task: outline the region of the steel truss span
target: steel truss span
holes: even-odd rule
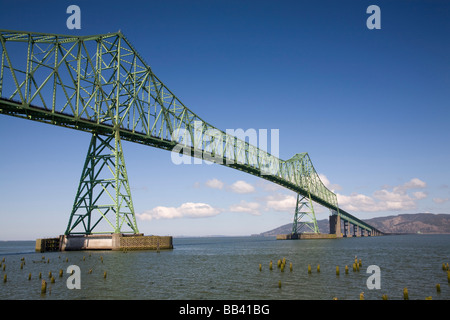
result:
[[[162,82],[121,32],[87,36],[78,36],[4,30],[0,30],[1,55],[0,76],[0,113],[8,115],[89,132],[93,135],[75,199],[66,234],[91,234],[100,221],[106,222],[113,232],[138,233],[121,144],[121,139],[171,151],[177,150],[192,157],[208,157],[209,161],[240,170],[273,182],[293,191],[304,201],[297,200],[294,226],[300,225],[299,216],[310,216],[316,226],[312,201],[324,206],[342,219],[370,232],[380,232],[360,219],[339,208],[336,195],[322,183],[307,153],[300,153],[287,160],[282,160],[259,148],[239,138],[216,128],[203,120],[183,104]],[[309,204],[308,214],[299,214],[299,203]],[[104,171],[111,172],[111,177],[103,177]]]

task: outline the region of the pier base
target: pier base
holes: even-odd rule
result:
[[[281,234],[276,236],[277,241],[278,240],[293,240],[312,239],[336,239],[336,234],[315,233],[299,233],[297,234]]]
[[[133,234],[129,235],[123,234],[99,234],[97,235],[62,235],[57,238],[36,239],[36,251],[42,252],[51,251],[69,251],[92,250],[160,250],[173,249],[172,236],[146,236],[142,234]]]

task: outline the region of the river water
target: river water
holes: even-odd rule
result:
[[[442,270],[442,264],[450,263],[450,235],[394,235],[390,236],[313,240],[278,240],[266,237],[223,237],[173,238],[174,249],[160,252],[150,251],[91,251],[34,253],[35,241],[0,241],[0,260],[5,259],[0,270],[0,300],[16,299],[31,300],[91,300],[95,299],[118,300],[204,300],[330,300],[334,298],[341,300],[359,300],[362,291],[366,300],[380,300],[385,293],[391,301],[403,299],[403,288],[408,288],[409,299],[423,300],[431,296],[433,300],[450,300],[450,285],[447,279],[447,272]],[[66,272],[70,265],[80,266],[80,289],[69,289],[67,285],[70,275]],[[363,263],[358,271],[352,271],[355,257]],[[371,265],[379,266],[379,273],[367,273],[367,268]],[[48,284],[47,293],[41,294],[41,282],[44,278]],[[284,271],[277,267],[277,261],[286,258]],[[370,289],[367,284],[370,276],[370,284],[379,283],[379,289]],[[56,282],[50,283],[49,272],[53,274]],[[349,269],[348,275],[344,272],[346,264]],[[273,270],[268,269],[271,260],[273,264]],[[339,275],[335,274],[337,265],[340,269]],[[312,273],[307,273],[310,264]],[[435,287],[440,284],[440,293]],[[64,270],[61,278],[59,270]],[[2,281],[6,273],[7,281]],[[316,271],[320,264],[320,272]]]

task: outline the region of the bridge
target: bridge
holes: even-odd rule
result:
[[[297,196],[292,232],[293,237],[307,230],[311,233],[319,233],[313,203],[320,204],[330,210],[330,232],[340,236],[350,235],[350,226],[353,225],[354,236],[359,228],[359,235],[382,235],[380,231],[339,207],[336,194],[331,191],[322,183],[307,153],[299,153],[287,160],[282,160],[242,139],[219,130],[202,119],[188,108],[163,84],[125,36],[121,32],[87,36],[80,36],[5,30],[0,30],[1,54],[0,79],[0,113],[7,115],[87,132],[92,135],[65,235],[120,234],[139,234],[137,226],[121,141],[128,141],[200,158],[254,175],[282,186],[295,192]]]

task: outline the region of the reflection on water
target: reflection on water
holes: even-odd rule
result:
[[[216,299],[285,300],[302,299],[327,300],[335,298],[356,300],[363,291],[366,299],[380,300],[384,293],[390,299],[402,299],[403,288],[407,286],[410,299],[423,299],[431,295],[433,300],[450,299],[450,285],[447,281],[447,273],[442,270],[442,263],[450,263],[450,235],[404,235],[399,236],[287,241],[278,241],[272,238],[248,237],[174,238],[174,249],[169,251],[132,251],[126,252],[104,251],[56,252],[34,253],[34,242],[13,241],[0,243],[0,260],[6,258],[0,269],[0,299]],[[65,284],[69,276],[66,272],[68,265],[78,265],[81,270],[81,290],[69,290]],[[381,289],[368,289],[366,282],[370,274],[366,272],[368,265],[378,265],[381,271]],[[41,295],[39,273],[48,282],[49,288],[45,295]],[[363,263],[359,271],[353,272],[352,267],[355,257]],[[286,258],[287,266],[282,272],[277,266],[277,260]],[[56,282],[51,284],[48,275],[51,270]],[[269,270],[269,262],[273,260],[273,270]],[[437,292],[436,286],[439,282],[442,291]],[[340,267],[340,274],[336,276],[336,266]],[[3,282],[3,275],[7,273],[7,283]],[[344,272],[346,264],[349,268],[348,274]],[[313,272],[308,275],[308,264]],[[59,270],[63,270],[63,276],[59,277]],[[291,262],[293,267],[291,272],[288,267]],[[320,274],[316,269],[320,263]],[[22,259],[26,263],[21,267]],[[283,287],[278,286],[280,280]]]

